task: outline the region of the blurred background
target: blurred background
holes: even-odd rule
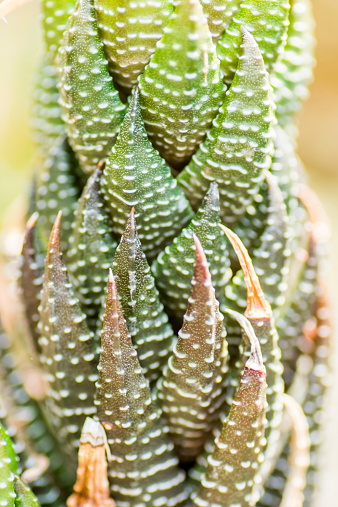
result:
[[[37,65],[42,47],[42,42],[39,21],[39,4],[37,0],[32,0],[14,11],[4,20],[0,20],[0,209],[0,223],[3,219],[5,210],[14,198],[22,193],[28,185],[28,177],[34,163],[35,152],[29,126],[32,88],[32,77]],[[338,17],[338,0],[312,0],[317,26],[317,66],[315,70],[315,81],[311,88],[311,96],[305,106],[300,119],[299,153],[308,171],[310,182],[320,197],[331,222],[333,240],[331,269],[328,277],[333,303],[333,315],[338,315],[338,298],[334,292],[338,287],[337,253],[338,248],[338,37],[336,24]],[[338,505],[338,369],[338,340],[336,331],[332,361],[334,388],[331,393],[328,410],[321,485],[317,500],[318,507],[324,504],[334,507]]]

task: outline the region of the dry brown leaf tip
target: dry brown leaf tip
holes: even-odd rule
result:
[[[100,423],[88,417],[85,422],[81,436],[79,454],[77,478],[74,488],[74,492],[67,501],[67,507],[115,507],[116,505],[109,495],[109,485],[107,475],[106,445],[106,439],[104,430]]]
[[[270,319],[272,315],[272,311],[270,305],[265,298],[248,252],[239,238],[239,237],[228,228],[221,224],[220,226],[230,240],[235,251],[244,273],[244,278],[247,289],[247,308],[245,312],[245,316],[250,319]]]

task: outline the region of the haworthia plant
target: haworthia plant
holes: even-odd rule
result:
[[[172,0],[160,0],[156,2],[149,0],[130,0],[122,2],[118,0],[111,1],[103,0],[95,0],[95,7],[97,15],[99,32],[105,49],[105,55],[109,64],[109,69],[117,85],[125,94],[129,94],[132,88],[136,84],[138,76],[142,73],[156,47],[156,43],[162,36],[167,20],[173,9]]]
[[[248,31],[242,28],[242,38],[241,52],[237,72],[218,115],[215,120],[205,142],[201,144],[197,152],[178,178],[179,183],[190,201],[194,209],[198,209],[211,181],[217,181],[220,193],[221,219],[226,224],[232,226],[241,218],[252,201],[254,196],[263,180],[265,171],[269,168],[271,152],[272,129],[274,122],[272,94],[266,71],[257,44]]]
[[[22,213],[27,223],[20,265],[21,307],[17,307],[1,278],[0,317],[7,334],[0,332],[0,420],[12,438],[19,458],[16,480],[9,466],[9,450],[0,452],[0,507],[39,507],[51,507],[254,507],[287,507],[305,497],[306,507],[311,507],[327,373],[329,324],[322,284],[327,241],[327,226],[313,196],[309,198],[304,168],[296,153],[296,114],[308,91],[313,63],[313,25],[309,0],[76,0],[42,0],[44,52],[35,89],[34,126],[38,152],[27,210]],[[297,420],[287,425],[281,400],[297,401],[300,419],[308,418],[312,448],[302,447],[302,464],[294,465],[299,446],[287,436],[296,433]],[[6,251],[16,235],[2,236]],[[222,227],[236,245],[235,253]],[[29,478],[32,494],[23,483]],[[311,463],[305,484],[306,464]]]
[[[185,165],[203,140],[224,98],[224,87],[219,70],[219,64],[206,20],[199,0],[182,0],[178,5],[169,20],[162,38],[158,43],[154,54],[144,72],[139,79],[141,109],[150,140],[170,165],[180,168]]]
[[[165,162],[151,144],[147,136],[140,110],[138,89],[136,89],[131,100],[127,113],[121,126],[120,132],[104,169],[102,181],[102,186],[105,197],[111,211],[111,217],[115,233],[121,236],[132,207],[135,207],[136,217],[138,221],[138,232],[144,251],[149,258],[153,259],[172,239],[178,235],[192,216],[192,211],[189,204]]]
[[[107,157],[116,137],[121,122],[125,112],[125,107],[120,100],[109,73],[98,31],[95,13],[91,0],[80,0],[77,4],[74,13],[70,16],[59,52],[58,70],[59,78],[59,89],[61,97],[62,116],[65,122],[70,142],[79,159],[84,172],[92,173],[99,161]]]

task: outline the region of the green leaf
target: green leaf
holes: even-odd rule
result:
[[[160,292],[162,300],[166,308],[177,324],[181,326],[191,288],[191,280],[193,276],[195,257],[195,246],[193,238],[194,232],[200,240],[209,263],[211,275],[216,292],[216,297],[222,301],[224,297],[224,288],[231,276],[226,237],[218,226],[220,222],[219,211],[220,207],[217,183],[211,183],[210,187],[203,204],[190,223],[174,241],[158,257],[153,266],[153,270],[157,286]]]
[[[225,101],[205,141],[194,156],[189,164],[178,177],[178,181],[194,209],[198,209],[209,186],[211,181],[216,181],[219,185],[221,208],[221,219],[224,224],[232,226],[239,221],[252,201],[263,180],[265,171],[270,167],[271,159],[273,129],[274,121],[272,92],[259,49],[255,41],[248,31],[242,29],[243,35],[242,54],[239,60],[238,68],[231,87],[226,96]]]
[[[241,30],[243,27],[250,32],[258,44],[261,55],[262,54],[267,72],[271,73],[283,52],[287,36],[288,16],[290,7],[289,0],[243,0],[232,21],[217,46],[217,54],[221,64],[221,70],[226,84],[231,84],[234,75],[236,71],[240,55],[241,35]]]
[[[229,25],[234,16],[237,12],[240,6],[241,0],[201,0],[201,5],[202,3],[204,13],[208,21],[209,28],[211,32],[213,38],[213,42],[216,44],[223,34],[225,30]]]
[[[178,460],[173,451],[173,445],[166,434],[169,429],[161,419],[161,412],[152,401],[148,382],[144,376],[121,310],[114,279],[111,272],[109,281],[101,344],[101,351],[96,395],[97,415],[106,431],[111,454],[108,471],[111,485],[111,495],[118,503],[130,505],[136,502],[148,506],[169,504],[175,506],[181,506],[188,497],[183,485],[185,473],[177,467]]]
[[[179,169],[186,164],[203,140],[224,99],[224,87],[219,70],[219,63],[208,26],[199,0],[186,0],[179,3],[169,20],[162,38],[157,44],[156,50],[144,72],[139,78],[141,111],[149,137],[153,145],[168,163]]]
[[[312,316],[316,297],[316,286],[318,275],[318,253],[315,239],[311,236],[307,259],[303,266],[295,291],[291,295],[289,304],[284,310],[277,322],[277,326],[280,339],[284,369],[284,378],[287,389],[292,382],[296,368],[296,364],[301,352],[299,349],[299,339],[301,338],[304,325]]]
[[[170,435],[175,445],[175,450],[182,462],[192,462],[200,454],[217,418],[222,398],[222,382],[227,369],[227,352],[226,333],[223,323],[223,317],[219,311],[219,304],[216,298],[206,258],[198,238],[194,236],[196,248],[196,258],[190,296],[182,328],[178,334],[178,339],[159,385],[158,397],[162,402],[162,409],[168,421]]]
[[[73,13],[75,6],[75,0],[42,0],[41,4],[42,16],[42,26],[46,52],[52,63],[54,62],[56,56],[62,40],[63,34],[66,28],[69,16]]]
[[[46,251],[50,234],[55,220],[58,213],[61,210],[63,214],[62,231],[62,240],[61,247],[63,252],[67,255],[69,247],[69,238],[74,218],[74,211],[76,207],[79,192],[74,175],[74,169],[77,163],[74,155],[64,135],[56,140],[49,152],[39,179],[39,183],[37,193],[37,210],[39,213],[37,224],[37,229]]]
[[[39,507],[39,503],[38,500],[29,487],[18,477],[14,475],[14,488],[16,497],[15,498],[15,507]]]
[[[50,55],[46,55],[43,59],[40,64],[35,77],[34,92],[34,99],[32,117],[33,136],[43,158],[47,157],[50,149],[58,138],[65,133],[65,125],[61,118],[61,108],[59,104],[59,93],[57,89],[56,67],[52,63]]]
[[[73,13],[69,19],[59,52],[58,68],[59,80],[60,102],[70,143],[78,157],[84,171],[90,173],[94,170],[99,161],[107,157],[116,138],[118,130],[125,114],[125,107],[120,100],[109,73],[101,41],[98,33],[95,10],[90,0],[79,0]]]
[[[102,167],[98,167],[88,181],[81,196],[75,216],[75,221],[70,242],[71,246],[69,268],[69,275],[82,308],[88,319],[88,324],[92,331],[96,331],[96,323],[102,302],[108,270],[113,260],[117,243],[112,234],[112,226],[101,190],[100,180],[102,173]]]
[[[109,64],[109,70],[119,88],[128,95],[135,84],[138,77],[144,70],[156,48],[156,43],[162,36],[168,18],[173,11],[172,0],[160,0],[156,2],[149,0],[95,0],[95,6],[100,37],[104,45],[105,55]]]
[[[172,349],[173,343],[173,332],[162,304],[159,299],[159,295],[147,260],[143,252],[141,243],[138,237],[135,218],[132,211],[114,258],[113,267],[117,289],[124,317],[141,365],[148,380],[152,382],[158,379]]]
[[[3,435],[2,430],[0,433],[0,503],[1,507],[14,507],[14,502],[15,496],[13,483],[12,466],[12,458],[13,460],[12,450],[9,445],[7,435]]]
[[[169,243],[178,235],[193,215],[191,208],[183,193],[170,173],[170,169],[152,146],[147,136],[140,111],[138,96],[137,88],[132,98],[115,145],[103,171],[102,186],[105,198],[110,209],[114,232],[120,236],[123,232],[132,207],[135,208],[139,237],[144,251],[148,258],[153,259]]]
[[[27,223],[23,243],[21,254],[21,260],[19,284],[21,292],[21,299],[24,309],[26,318],[35,347],[39,352],[40,348],[38,343],[39,333],[37,328],[39,317],[39,313],[38,309],[41,297],[42,281],[43,271],[39,253],[36,247],[36,243],[39,239],[37,237],[36,222],[38,218],[38,213],[34,213]]]
[[[220,434],[215,441],[215,449],[208,459],[208,465],[206,471],[201,480],[201,486],[198,492],[192,495],[193,506],[210,505],[238,505],[247,507],[255,504],[258,498],[254,498],[255,478],[262,459],[262,451],[264,443],[264,427],[266,396],[266,378],[258,341],[248,321],[238,313],[232,312],[246,331],[251,343],[251,355],[246,364],[240,385],[230,411],[229,415],[224,424]]]
[[[2,425],[0,422],[0,439],[3,446],[4,444],[4,455],[6,455],[9,460],[10,465],[10,469],[13,474],[18,473],[18,466],[19,458],[18,458],[14,449],[13,444],[10,437],[8,433]]]
[[[312,71],[315,64],[314,53],[315,42],[314,31],[314,22],[312,12],[312,8],[310,0],[291,0],[290,23],[287,41],[282,58],[276,65],[271,78],[271,83],[274,90],[274,99],[277,107],[276,114],[280,126],[284,127],[291,123],[294,119],[295,114],[299,112],[304,101],[309,96],[309,92],[308,88],[312,81],[313,77]]]
[[[86,317],[82,312],[78,301],[71,286],[60,248],[60,223],[61,215],[59,214],[55,222],[50,239],[45,265],[39,328],[41,336],[39,341],[42,351],[41,359],[49,385],[47,404],[53,425],[61,442],[66,443],[65,449],[72,457],[72,452],[78,445],[81,430],[86,416],[95,413],[95,408],[93,403],[94,393],[94,383],[97,379],[97,347],[86,323]]]

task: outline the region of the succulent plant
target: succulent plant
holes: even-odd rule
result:
[[[22,306],[14,326],[6,326],[0,337],[0,506],[7,507],[194,507],[294,506],[313,505],[324,396],[328,382],[329,332],[328,304],[323,283],[327,227],[318,201],[307,186],[305,172],[295,150],[296,115],[307,92],[313,64],[313,24],[309,0],[99,0],[42,0],[45,51],[37,77],[33,123],[40,167],[30,192],[18,281]]]

